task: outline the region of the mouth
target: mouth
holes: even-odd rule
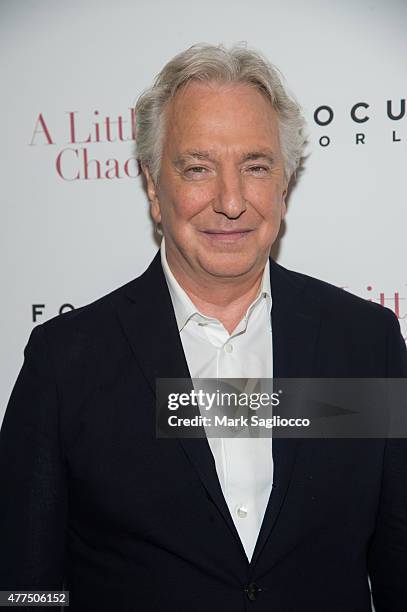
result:
[[[201,230],[201,232],[211,240],[218,242],[232,242],[243,239],[249,235],[253,230],[252,229],[242,228],[244,229],[224,230],[215,229]]]

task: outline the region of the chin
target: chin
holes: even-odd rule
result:
[[[255,264],[255,260],[244,258],[235,258],[229,254],[227,257],[220,255],[215,255],[209,259],[203,259],[201,262],[201,266],[207,273],[217,277],[236,277],[244,275],[252,270]]]

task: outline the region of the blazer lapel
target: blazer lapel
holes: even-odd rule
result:
[[[121,289],[127,299],[116,310],[123,331],[131,346],[139,366],[150,385],[152,391],[156,396],[156,378],[191,378],[183,349],[171,300],[160,259],[159,250],[150,265],[143,275],[127,284]],[[217,474],[215,462],[206,437],[178,439],[188,459],[195,468],[209,496],[218,508],[244,554],[244,549],[224,498]],[[200,414],[197,406],[195,414]]]
[[[273,378],[309,378],[313,376],[320,322],[320,304],[307,296],[306,285],[306,278],[288,271],[270,259],[272,303],[273,367]],[[251,562],[252,566],[255,565],[268,539],[272,540],[272,533],[282,509],[292,475],[296,457],[301,440],[292,438],[274,438],[272,447],[274,468],[273,486]],[[270,547],[269,555],[276,559],[285,551]]]
[[[165,278],[161,266],[159,250],[150,265],[143,274],[123,287],[122,291],[127,299],[120,303],[117,313],[122,328],[131,346],[141,370],[145,376],[155,395],[157,378],[190,378],[189,372],[177,326],[176,320]]]

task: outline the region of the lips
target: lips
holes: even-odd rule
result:
[[[241,229],[227,230],[211,229],[205,230],[201,230],[208,240],[212,242],[212,244],[217,243],[228,244],[240,241],[247,237],[253,230],[246,228]]]
[[[223,235],[228,236],[226,235],[243,234],[252,231],[252,229],[248,229],[244,228],[243,229],[223,230],[213,229],[215,230],[203,230],[202,229],[203,233],[214,235]]]

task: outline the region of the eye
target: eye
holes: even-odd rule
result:
[[[269,172],[269,168],[268,166],[256,165],[255,166],[251,166],[247,169],[251,172],[255,174],[266,174]]]
[[[203,166],[190,166],[184,170],[184,175],[187,179],[196,181],[203,180],[207,179],[211,173],[211,169]]]
[[[185,172],[187,173],[185,174],[190,174],[201,175],[206,173],[207,171],[208,170],[204,167],[200,166],[192,166],[194,167],[187,168]]]

